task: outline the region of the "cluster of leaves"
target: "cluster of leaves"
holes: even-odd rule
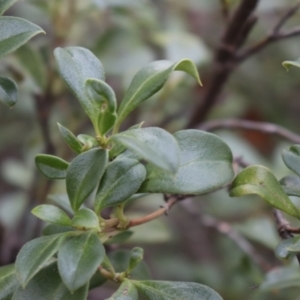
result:
[[[28,242],[21,250],[17,258],[15,266],[7,267],[6,274],[0,281],[2,296],[14,299],[29,298],[40,293],[44,299],[56,291],[58,299],[64,299],[68,294],[68,299],[85,299],[89,287],[93,287],[94,276],[99,276],[97,285],[101,285],[107,278],[122,284],[111,299],[123,299],[124,295],[129,299],[138,299],[137,290],[150,299],[177,299],[181,298],[196,299],[202,298],[221,299],[213,290],[196,283],[180,283],[134,280],[128,277],[143,258],[143,250],[135,247],[129,256],[128,265],[118,273],[106,253],[103,245],[113,237],[116,239],[130,228],[130,220],[124,215],[124,207],[133,199],[137,199],[148,193],[189,194],[202,194],[220,187],[231,181],[234,175],[232,167],[232,154],[227,145],[215,135],[195,130],[180,131],[173,134],[159,128],[142,128],[142,124],[138,124],[123,132],[119,132],[121,124],[131,111],[162,88],[171,73],[177,70],[187,72],[201,84],[195,65],[189,60],[185,59],[175,63],[168,61],[157,61],[145,66],[134,77],[118,109],[115,93],[105,81],[104,72],[101,62],[87,49],[79,47],[56,48],[55,55],[59,73],[78,100],[93,124],[95,136],[82,134],[75,136],[71,131],[59,124],[59,130],[65,142],[77,155],[70,163],[58,157],[44,154],[36,156],[36,166],[48,179],[65,179],[69,203],[64,210],[54,205],[43,204],[35,207],[31,213],[49,224],[43,231],[44,236]],[[112,215],[108,220],[101,216],[102,210],[112,207]],[[93,205],[93,210],[84,204],[89,197]],[[44,277],[51,278],[51,284],[46,286]]]

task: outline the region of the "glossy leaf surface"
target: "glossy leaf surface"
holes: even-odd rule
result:
[[[58,254],[58,268],[63,281],[70,291],[74,291],[87,283],[91,278],[104,258],[105,254],[105,250],[96,233],[92,231],[89,231],[84,233],[70,236],[63,242]]]
[[[9,265],[0,267],[0,299],[2,300],[11,299],[11,297],[13,293],[19,285],[19,282],[16,276],[15,267],[15,265],[11,264],[13,265]]]
[[[72,220],[72,226],[78,228],[80,231],[80,229],[84,230],[89,229],[93,229],[100,230],[99,224],[99,220],[95,212],[90,209],[86,208],[81,208],[83,209],[78,210],[74,216],[74,217]]]
[[[62,159],[56,156],[48,155],[44,154],[40,154],[35,157],[35,163],[37,168],[43,175],[49,179],[63,179],[66,177],[68,166],[69,168],[69,163]]]
[[[44,33],[44,31],[38,26],[26,20],[16,17],[2,16],[0,19],[0,29],[1,27],[0,36],[0,58],[9,53],[15,50],[27,42],[31,38],[39,33]]]
[[[58,123],[58,126],[61,134],[63,138],[66,143],[74,152],[78,154],[82,152],[83,145],[81,143],[73,133],[69,130]]]
[[[61,280],[56,263],[53,263],[48,266],[44,268],[37,274],[35,276],[24,289],[20,286],[14,294],[12,300],[35,300],[39,299],[48,300],[86,300],[88,293],[88,284],[84,285],[73,293],[70,292]]]
[[[44,221],[55,224],[65,226],[70,226],[71,224],[71,220],[65,212],[58,207],[53,205],[44,204],[36,207],[31,211],[35,216]]]
[[[300,145],[294,145],[288,150],[283,150],[282,156],[283,160],[287,167],[293,171],[299,176],[300,176]]]
[[[42,237],[37,238],[30,241],[23,246],[18,255],[15,264],[17,276],[19,280],[24,288],[30,280],[41,270],[44,265],[58,250],[63,240],[64,236],[59,234],[58,235],[54,235]]]
[[[288,195],[300,197],[300,177],[295,175],[290,175],[281,179],[280,182],[281,185],[284,190]]]
[[[185,130],[174,133],[174,136],[179,145],[180,151],[180,165],[177,173],[173,174],[167,173],[156,167],[151,165],[147,165],[147,177],[140,189],[139,192],[183,194],[201,194],[218,188],[228,183],[233,179],[234,175],[232,167],[232,154],[228,146],[219,138],[215,135],[197,130]],[[167,149],[166,154],[169,154]]]
[[[1,0],[0,3],[0,16],[11,6],[18,1],[16,0]]]
[[[18,88],[15,82],[12,80],[8,78],[2,77],[0,77],[0,101],[4,104],[10,107],[12,107],[16,104],[18,97]]]
[[[133,284],[128,280],[125,280],[120,286],[116,292],[109,298],[106,300],[138,300],[138,294],[137,290]]]
[[[71,206],[75,212],[81,207],[81,205],[92,192],[99,184],[101,178],[105,170],[108,158],[107,150],[97,149],[92,149],[83,153],[79,155],[71,162],[67,172],[66,179],[67,191],[69,198]]]
[[[116,205],[126,200],[137,191],[144,180],[146,176],[146,170],[144,166],[136,160],[132,159],[121,159],[112,162],[109,164],[103,177],[100,184],[96,197],[95,204],[95,208],[96,212],[100,212],[104,208],[110,206]]]
[[[189,74],[197,80],[201,84],[197,69],[193,62],[187,59],[184,59],[176,63],[171,62],[166,60],[156,61],[149,64],[142,68],[134,77],[128,89],[125,94],[118,111],[118,115],[117,124],[121,124],[122,122],[129,113],[139,105],[157,92],[163,87],[169,76],[174,70],[183,71]]]
[[[120,144],[131,150],[135,153],[140,157],[160,168],[173,173],[177,172],[179,165],[179,148],[175,138],[170,134],[166,131],[162,129],[154,127],[134,129],[123,132],[112,136],[110,140],[116,144]]]
[[[177,300],[182,299],[197,300],[201,299],[214,300],[222,300],[221,296],[216,292],[210,288],[204,285],[196,283],[190,282],[182,282],[160,281],[131,281],[137,287],[138,291],[145,295],[149,300]]]
[[[284,191],[279,183],[275,177],[270,170],[262,166],[257,165],[253,165],[244,169],[242,172],[240,172],[233,182],[232,187],[230,194],[233,197],[238,197],[251,194],[257,194],[267,202],[274,207],[283,211],[297,218],[300,218],[300,212],[291,201]]]

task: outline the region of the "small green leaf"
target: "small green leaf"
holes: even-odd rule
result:
[[[126,200],[137,191],[144,180],[146,176],[146,170],[144,166],[136,160],[130,159],[121,159],[112,162],[109,164],[99,186],[97,194],[95,200],[95,210],[98,214],[103,208],[116,205]]]
[[[204,299],[215,300],[222,300],[221,296],[216,292],[210,288],[204,285],[192,282],[181,282],[159,281],[138,281],[132,280],[131,282],[135,285],[139,292],[143,294],[150,300],[177,300],[181,299],[196,300]]]
[[[275,254],[278,259],[285,260],[291,258],[296,252],[300,252],[300,237],[295,237],[297,238],[291,238],[281,241],[277,247],[275,249]]]
[[[0,36],[0,58],[9,53],[15,50],[24,44],[34,36],[40,33],[45,33],[40,27],[26,20],[16,17],[2,16],[0,19],[0,29],[1,27]]]
[[[197,80],[201,86],[201,82],[196,67],[193,62],[187,59],[184,59],[176,63],[171,62],[166,60],[156,61],[149,64],[142,68],[134,77],[128,89],[125,94],[118,111],[118,117],[116,123],[117,128],[129,113],[144,101],[148,99],[162,88],[167,80],[170,74],[174,71],[183,71],[189,74]]]
[[[283,160],[287,167],[293,171],[299,176],[300,176],[300,145],[292,145],[289,150],[283,150],[282,156]]]
[[[289,68],[293,66],[296,67],[300,68],[300,60],[295,60],[297,61],[285,61],[282,63],[283,67],[285,67],[288,72]]]
[[[232,154],[228,146],[219,138],[215,135],[197,130],[183,130],[175,133],[174,136],[179,145],[180,151],[180,165],[178,171],[175,176],[151,165],[147,165],[147,177],[140,189],[139,192],[182,194],[200,194],[208,192],[223,186],[231,181],[234,176],[232,165]],[[170,154],[168,149],[165,154]]]
[[[68,166],[69,168],[69,163],[62,159],[58,157],[50,155],[42,154],[40,154],[35,157],[35,162],[38,169],[46,178],[51,179],[63,179],[66,177]]]
[[[82,152],[83,146],[81,143],[73,133],[69,130],[58,123],[57,124],[58,126],[61,134],[63,138],[66,143],[72,150],[78,154]]]
[[[20,286],[14,294],[12,300],[39,300],[37,299],[46,300],[86,300],[88,295],[88,283],[77,290],[75,292],[71,293],[63,283],[58,272],[58,268],[56,263],[53,263],[48,266],[44,268],[37,274],[35,276],[24,289]]]
[[[12,80],[8,78],[2,77],[0,77],[0,101],[4,104],[10,107],[12,107],[16,104],[18,96],[18,88],[15,82]]]
[[[143,259],[144,254],[144,250],[143,249],[139,247],[136,247],[131,250],[131,254],[129,262],[129,265],[127,271],[130,273]]]
[[[91,278],[104,258],[105,254],[105,250],[96,233],[92,231],[88,231],[79,235],[70,236],[65,240],[60,248],[58,255],[58,264],[59,272],[63,281],[71,292],[76,290],[88,282]]]
[[[99,143],[98,143],[97,139],[89,135],[83,134],[79,134],[77,137],[78,140],[83,144],[84,144],[83,150],[85,151],[97,146],[98,146]]]
[[[33,277],[36,274],[43,268],[45,263],[57,252],[65,236],[61,234],[47,236],[34,239],[24,245],[20,251],[17,257],[15,266],[16,270],[17,276],[22,286],[25,287],[27,284]]]
[[[300,218],[300,212],[294,205],[284,191],[275,177],[270,170],[262,166],[257,165],[253,165],[244,169],[235,179],[232,184],[232,188],[230,192],[230,196],[234,197],[238,197],[251,194],[257,194],[267,202],[274,207],[283,211],[297,218]]]
[[[77,211],[72,220],[72,226],[80,230],[93,229],[100,230],[99,223],[99,219],[95,213],[95,212],[90,209],[86,208],[83,208],[78,211]]]
[[[52,205],[44,204],[36,207],[31,211],[35,216],[44,221],[55,224],[65,226],[70,226],[71,224],[71,220],[65,212],[56,206]]]
[[[131,150],[137,154],[142,158],[160,168],[173,173],[177,172],[179,165],[179,148],[177,143],[175,139],[171,134],[164,130],[159,128],[151,127],[149,128],[144,128],[128,130],[118,134],[112,136],[110,140],[111,142],[122,145]]]
[[[116,112],[116,99],[115,94],[111,87],[103,81],[91,78],[86,81],[85,86],[87,94],[90,100],[98,111],[98,125],[99,133],[102,135],[112,128],[114,124],[117,117]]]
[[[300,197],[300,177],[295,175],[291,175],[285,177],[280,180],[280,183],[286,194],[290,195],[291,196],[295,196]]]
[[[107,300],[138,300],[138,294],[137,290],[133,284],[128,280],[125,280],[120,286],[118,289],[110,298],[106,299]]]
[[[15,3],[18,1],[16,0],[1,0],[0,3],[0,16],[10,7]]]
[[[127,231],[123,231],[120,233],[114,236],[105,242],[105,244],[120,244],[125,242],[132,236],[133,232],[128,230]]]
[[[11,299],[13,293],[19,285],[19,282],[16,276],[15,267],[15,265],[11,264],[13,265],[9,265],[0,267],[0,299],[2,300]]]
[[[57,234],[73,231],[74,231],[74,228],[66,226],[64,226],[53,224],[49,224],[43,228],[42,233],[43,236],[47,236]]]
[[[85,84],[86,80],[90,78],[94,78],[103,81],[105,79],[103,67],[101,63],[94,54],[87,49],[80,47],[68,47],[66,48],[56,48],[54,52],[59,71],[62,77],[70,89],[77,98],[88,116],[89,116],[97,133],[98,131],[98,123],[99,107],[95,106],[95,102],[90,100],[86,93],[85,88]]]
[[[69,198],[71,206],[75,212],[81,207],[81,205],[99,184],[101,178],[105,170],[107,164],[108,156],[107,151],[102,149],[96,148],[98,149],[92,149],[83,153],[79,155],[71,162],[66,175],[66,181],[67,191]]]

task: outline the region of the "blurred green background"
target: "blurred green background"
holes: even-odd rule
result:
[[[90,49],[102,62],[105,68],[107,81],[115,90],[119,101],[135,73],[144,65],[154,60],[166,59],[176,61],[188,57],[197,64],[204,87],[209,78],[214,53],[227,22],[222,13],[221,1],[215,0],[63,0],[24,0],[14,5],[6,14],[25,18],[39,25],[46,31],[46,35],[39,35],[13,54],[0,61],[0,73],[15,79],[19,87],[19,101],[13,109],[0,106],[0,265],[12,263],[22,244],[40,234],[42,226],[29,212],[33,206],[61,196],[65,191],[64,181],[49,182],[37,173],[34,163],[34,156],[39,153],[56,154],[70,161],[73,155],[60,137],[56,122],[60,123],[76,133],[92,133],[92,127],[80,106],[57,74],[53,56],[54,47],[81,46]],[[154,279],[186,281],[194,281],[208,285],[218,291],[225,300],[256,299],[260,300],[271,299],[293,300],[300,299],[300,274],[296,262],[282,263],[274,257],[273,249],[279,242],[271,208],[256,197],[230,198],[226,189],[190,200],[172,209],[169,215],[137,228],[131,239],[123,245],[111,245],[109,250],[128,249],[134,246],[145,246],[145,258]],[[273,122],[298,133],[300,124],[300,73],[298,69],[292,69],[287,73],[281,64],[285,60],[297,59],[300,55],[299,47],[300,37],[294,37],[271,45],[246,61],[233,72],[217,103],[209,113],[206,119],[243,118],[248,120]],[[185,128],[190,116],[201,99],[204,88],[199,87],[193,79],[180,72],[174,72],[163,90],[135,110],[127,120],[126,127],[144,121],[144,127],[159,126],[173,132]],[[290,143],[261,133],[237,131],[220,130],[215,132],[230,145],[235,157],[241,157],[250,164],[262,164],[269,167],[279,179],[289,173],[281,160],[281,150],[288,147]],[[298,1],[286,0],[261,0],[257,12],[258,20],[245,45],[250,45],[265,37],[286,9]],[[266,272],[230,238],[207,224],[210,217],[215,223],[225,221],[247,240],[256,252],[273,269],[266,279]],[[141,215],[154,210],[164,203],[162,195],[153,195],[134,202],[128,211],[128,215]],[[90,299],[103,299],[111,294],[114,287],[108,284],[91,292]],[[287,28],[299,24],[300,18],[298,13],[286,24]],[[234,10],[239,1],[227,0],[228,10]]]

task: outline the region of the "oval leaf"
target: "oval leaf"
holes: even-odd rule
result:
[[[65,236],[61,234],[47,236],[34,239],[24,245],[20,251],[17,257],[15,266],[16,270],[17,276],[22,286],[25,287],[29,281],[33,278],[33,276],[39,272],[47,261],[57,252]]]
[[[71,163],[67,171],[66,177],[66,181],[67,191],[69,198],[71,206],[75,212],[81,207],[81,205],[99,184],[101,178],[105,170],[107,164],[108,156],[107,151],[102,149],[92,149],[81,154],[76,157]]]
[[[219,138],[215,135],[197,130],[185,130],[174,133],[174,136],[178,143],[180,148],[180,165],[178,171],[175,175],[165,172],[154,166],[147,166],[147,177],[140,189],[139,192],[182,194],[201,194],[218,188],[228,183],[233,179],[234,175],[232,167],[232,154],[228,146]],[[165,152],[168,154],[168,150]]]
[[[100,230],[99,223],[99,219],[95,213],[95,212],[90,209],[86,208],[83,208],[76,212],[76,213],[73,219],[72,220],[72,226],[80,230],[93,229]]]
[[[65,226],[70,226],[71,224],[71,220],[65,212],[56,206],[52,205],[44,204],[45,205],[40,205],[34,208],[31,212],[37,217],[44,221],[55,224]]]
[[[253,165],[244,169],[243,171],[239,173],[235,179],[232,184],[232,188],[230,192],[230,196],[234,197],[238,197],[251,194],[257,194],[267,202],[274,207],[283,211],[297,218],[300,218],[300,212],[294,205],[284,191],[275,177],[270,170],[262,166],[257,165]]]
[[[128,269],[129,274],[143,259],[144,254],[144,250],[143,249],[139,247],[136,247],[131,250],[131,254]]]
[[[118,289],[110,298],[106,299],[107,300],[138,300],[138,294],[137,290],[133,284],[128,280],[125,280],[120,286]]]
[[[35,162],[38,169],[43,175],[49,179],[63,179],[66,177],[68,166],[69,168],[69,163],[62,159],[58,157],[50,155],[40,154],[35,157]]]
[[[104,175],[102,179],[96,196],[95,205],[95,210],[98,214],[103,208],[111,206],[116,205],[126,200],[137,191],[144,180],[146,176],[146,171],[145,167],[136,160],[132,159],[121,159],[112,162],[108,166]]]
[[[15,267],[15,265],[8,265],[0,268],[0,299],[11,299],[11,297],[13,293],[19,285],[19,282],[16,276]]]
[[[283,150],[282,156],[283,160],[287,167],[297,174],[299,177],[300,175],[300,145],[294,145],[288,150]]]
[[[2,77],[0,77],[0,101],[4,104],[10,107],[12,107],[16,104],[18,96],[18,88],[15,82],[12,80],[8,78]]]
[[[278,259],[285,260],[291,258],[295,253],[296,252],[300,252],[300,238],[298,237],[294,238],[291,238],[281,241],[279,245],[275,248],[275,254]]]
[[[56,263],[53,263],[48,266],[42,269],[28,284],[25,289],[19,287],[13,296],[12,300],[35,300],[39,299],[48,300],[86,300],[88,295],[88,283],[77,290],[75,292],[71,293],[63,283],[58,272],[58,268]]]
[[[63,281],[70,291],[75,291],[89,281],[97,269],[104,258],[105,254],[105,250],[96,233],[91,231],[78,235],[70,236],[65,240],[60,248],[58,255],[58,264],[59,272]]]
[[[102,135],[112,128],[114,124],[117,117],[116,114],[116,99],[115,94],[111,87],[103,81],[95,79],[88,79],[85,84],[86,91],[88,96],[90,100],[94,105],[95,109],[97,108],[98,112],[98,125],[99,133]]]
[[[129,113],[144,101],[153,95],[157,92],[163,87],[169,76],[172,72],[177,70],[186,72],[192,76],[201,84],[197,69],[193,62],[187,59],[184,59],[176,63],[171,62],[166,60],[156,61],[149,64],[142,68],[134,77],[128,89],[125,94],[118,111],[118,118],[116,122],[116,126],[118,127]]]
[[[112,136],[110,140],[111,141],[117,144],[120,144],[131,150],[137,154],[142,158],[160,168],[173,173],[177,172],[179,165],[179,148],[176,140],[171,134],[164,130],[159,128],[152,127],[148,128],[133,129]]]
[[[176,300],[180,299],[197,300],[201,299],[218,300],[222,300],[221,296],[216,292],[210,288],[204,285],[196,283],[190,282],[180,282],[158,281],[130,281],[135,285],[139,292],[143,294],[150,300]]]
[[[291,175],[285,177],[280,180],[280,184],[281,184],[284,190],[288,195],[300,197],[300,177],[299,177],[295,175]]]
[[[1,0],[0,3],[0,16],[11,6],[16,2],[18,1],[16,0]]]
[[[69,130],[58,123],[57,125],[58,125],[60,132],[63,138],[66,143],[72,150],[78,154],[82,152],[83,146],[81,143],[73,133]]]
[[[9,53],[15,50],[27,42],[31,38],[39,33],[44,33],[44,31],[38,26],[26,20],[16,17],[2,16],[0,19],[0,58]]]

